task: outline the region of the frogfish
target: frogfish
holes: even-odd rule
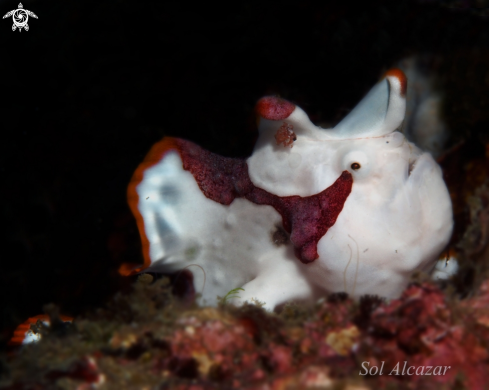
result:
[[[210,152],[187,140],[166,137],[154,145],[135,172],[128,187],[128,203],[136,219],[142,243],[144,263],[141,267],[127,264],[120,267],[120,274],[129,275],[144,272],[165,272],[190,271],[201,303],[213,305],[230,291],[239,288],[232,298],[233,303],[260,302],[270,310],[288,301],[312,301],[327,293],[344,292],[357,299],[366,293],[391,299],[400,296],[415,271],[433,272],[439,255],[450,239],[453,227],[451,200],[439,166],[431,155],[407,140],[401,130],[406,108],[406,77],[400,69],[391,69],[384,76],[340,123],[328,130],[314,125],[300,107],[279,97],[267,96],[258,101],[255,108],[260,133],[252,154],[248,159],[227,158]]]

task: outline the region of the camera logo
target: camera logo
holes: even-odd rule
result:
[[[31,11],[24,9],[22,3],[19,3],[18,8],[9,12],[3,16],[3,19],[7,18],[11,15],[13,20],[12,31],[14,31],[18,28],[20,33],[23,27],[27,31],[30,29],[27,23],[30,16],[34,18],[38,19],[37,15],[36,15]]]

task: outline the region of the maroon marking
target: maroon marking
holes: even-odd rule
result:
[[[293,131],[293,125],[284,122],[277,131],[275,135],[275,137],[277,144],[278,145],[282,144],[285,147],[290,146],[291,148],[293,147],[293,143],[297,138],[294,132]]]
[[[312,262],[318,258],[317,243],[335,223],[351,190],[353,182],[351,174],[347,171],[343,171],[339,178],[329,187],[318,194],[306,197],[294,196],[280,197],[255,186],[249,177],[247,164],[245,160],[223,157],[212,153],[188,141],[175,139],[183,161],[183,168],[192,173],[200,188],[206,197],[224,205],[230,205],[235,198],[243,197],[258,205],[271,205],[282,217],[283,228],[290,234],[290,239],[295,249],[295,254],[300,261],[306,264]]]
[[[286,100],[276,97],[268,96],[260,99],[257,103],[255,107],[257,114],[266,119],[273,120],[282,120],[287,118],[295,109],[295,105],[291,103]]]

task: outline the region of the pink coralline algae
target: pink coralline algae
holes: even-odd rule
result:
[[[364,324],[364,336],[357,353],[361,360],[371,362],[370,366],[380,366],[380,362],[385,362],[384,376],[378,376],[379,382],[385,384],[396,380],[418,384],[435,383],[451,386],[460,380],[467,389],[485,389],[489,379],[488,368],[489,355],[485,346],[489,340],[486,329],[475,330],[474,325],[478,324],[476,311],[467,310],[466,306],[474,306],[487,299],[487,292],[480,297],[456,307],[450,306],[444,293],[431,285],[412,285],[405,291],[400,299],[393,301],[388,305],[381,305],[371,313],[369,321]],[[444,375],[440,375],[440,370],[435,371],[435,367],[449,367]],[[405,365],[413,368],[409,373],[403,369]],[[395,377],[387,375],[394,370]],[[432,373],[427,375],[429,366]],[[399,370],[395,371],[397,363]]]
[[[446,297],[445,293],[431,284],[414,284],[408,287],[399,299],[386,303],[376,297],[366,296],[358,304],[343,294],[333,294],[314,307],[284,306],[280,314],[272,314],[255,305],[235,307],[224,304],[218,308],[204,308],[183,306],[169,296],[167,283],[140,277],[146,285],[139,283],[132,294],[116,297],[109,310],[102,311],[92,319],[76,319],[69,334],[48,334],[37,344],[21,350],[10,363],[11,376],[0,383],[12,389],[58,387],[62,385],[66,388],[120,388],[125,385],[134,388],[195,389],[218,389],[273,390],[318,387],[373,389],[381,388],[420,389],[459,389],[484,390],[489,382],[489,326],[488,321],[489,281],[485,282],[473,298],[463,301]]]

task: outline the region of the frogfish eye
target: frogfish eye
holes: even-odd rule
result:
[[[359,163],[355,162],[351,164],[351,169],[356,170],[360,169],[361,167],[361,165]]]

